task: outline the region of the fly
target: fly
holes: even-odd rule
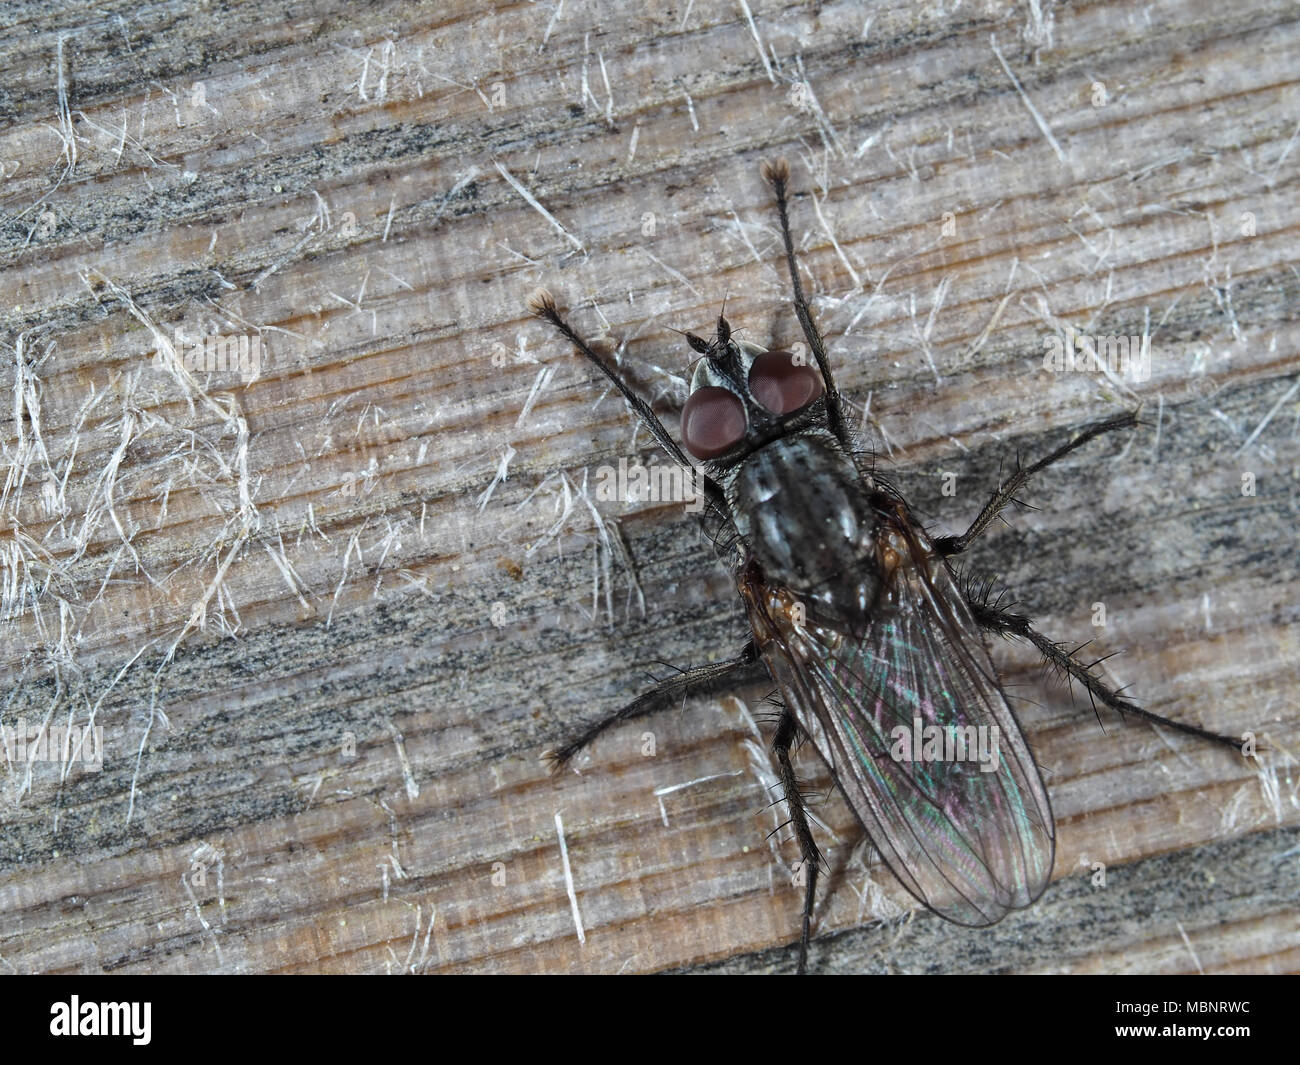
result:
[[[1004,610],[983,588],[959,581],[952,564],[1036,474],[1098,436],[1138,425],[1133,411],[1091,425],[1051,454],[1009,476],[960,536],[930,537],[846,420],[824,345],[799,279],[788,215],[789,166],[784,160],[761,167],[774,195],[793,293],[793,308],[812,358],[738,340],[721,314],[712,340],[685,334],[697,359],[682,414],[680,447],[651,410],[568,322],[545,289],[529,297],[529,311],[550,323],[612,382],[663,450],[685,469],[701,464],[707,513],[718,526],[710,539],[734,576],[753,634],[735,658],[683,671],[581,732],[552,753],[559,769],[608,728],[669,706],[690,689],[715,686],[763,662],[779,690],[782,706],[771,745],[805,876],[797,972],[806,970],[821,859],[790,755],[798,740],[810,738],[862,827],[893,873],[920,903],[955,924],[982,928],[1035,901],[1048,885],[1055,855],[1055,828],[1046,789],[986,649],[985,634],[1023,639],[1103,705],[1239,750],[1240,741],[1148,712],[1098,678],[1094,669],[1036,630],[1027,617]]]

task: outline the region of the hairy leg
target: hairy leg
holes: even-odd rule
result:
[[[1136,412],[1129,412],[1115,418],[1089,426],[1074,439],[1042,459],[1027,467],[1020,468],[998,488],[966,532],[960,536],[939,538],[935,543],[936,552],[941,556],[948,557],[964,551],[987,527],[1007,505],[1013,501],[1017,492],[1036,474],[1094,438],[1108,432],[1135,426],[1137,422]]]
[[[846,447],[852,447],[844,420],[841,398],[834,384],[823,339],[813,320],[811,308],[804,294],[798,272],[789,221],[787,191],[790,174],[788,162],[782,159],[775,162],[763,164],[761,174],[774,191],[794,296],[795,312],[823,379],[827,415],[831,430]]]
[[[709,687],[738,673],[759,660],[759,655],[753,641],[749,641],[736,658],[685,670],[676,676],[666,679],[631,702],[600,720],[589,725],[578,735],[549,754],[555,770],[560,770],[578,753],[612,726],[666,709],[674,700],[694,688]]]
[[[798,736],[798,724],[787,707],[782,712],[773,741],[773,749],[779,762],[781,782],[793,829],[801,851],[802,869],[805,880],[805,892],[797,973],[803,974],[806,969],[816,888],[820,869],[821,857],[810,829],[804,801],[791,759],[791,750]]]
[[[968,600],[976,622],[987,631],[1027,640],[1049,661],[1086,689],[1094,704],[1098,702],[1121,714],[1130,714],[1184,733],[1208,740],[1242,753],[1243,741],[1239,738],[1212,732],[1196,726],[1172,720],[1147,710],[1121,694],[1097,676],[1092,665],[1083,663],[1057,643],[1035,630],[1027,617],[1006,611],[986,602],[978,595],[969,593]]]

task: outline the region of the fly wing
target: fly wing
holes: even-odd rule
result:
[[[788,704],[830,767],[848,802],[890,868],[917,899],[948,920],[973,927],[994,924],[1010,910],[1030,905],[1047,886],[1054,860],[1054,828],[1047,795],[1020,730],[1008,706],[971,612],[945,565],[937,562],[929,576],[913,564],[896,570],[891,606],[851,635],[845,626],[810,616],[797,625],[751,600],[750,610],[762,610],[770,638],[763,647],[765,659]]]

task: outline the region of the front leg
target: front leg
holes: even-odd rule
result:
[[[553,296],[544,289],[538,289],[528,298],[527,307],[533,315],[548,322],[611,382],[663,450],[685,471],[695,471],[696,469],[645,400],[638,396],[619,374],[599,356],[588,341],[572,327],[560,312]],[[706,501],[727,525],[734,528],[730,510],[721,487],[711,478],[701,473]]]
[[[804,294],[798,271],[788,215],[787,189],[790,176],[789,165],[785,159],[762,164],[761,175],[772,187],[776,200],[785,252],[793,289],[795,312],[823,379],[825,402],[829,426],[837,438],[847,447],[853,447],[843,416],[842,401],[833,380],[823,338],[814,321],[810,305]]]

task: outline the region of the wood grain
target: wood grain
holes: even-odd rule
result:
[[[761,677],[602,738],[573,774],[552,780],[540,759],[548,747],[675,667],[730,655],[746,637],[739,601],[679,504],[596,502],[596,469],[653,453],[597,377],[523,309],[526,292],[546,283],[675,425],[689,352],[670,328],[706,330],[720,306],[759,343],[797,339],[760,160],[786,154],[794,166],[796,240],[840,381],[897,482],[939,531],[960,531],[1016,456],[1038,458],[1083,424],[1142,402],[1144,426],[1125,440],[1099,440],[1033,484],[1022,510],[971,550],[970,571],[995,576],[1050,635],[1105,656],[1108,675],[1156,712],[1269,743],[1260,768],[1176,736],[1094,715],[1017,646],[993,647],[1047,780],[1059,826],[1058,881],[1038,907],[985,934],[909,918],[912,902],[872,855],[809,753],[800,768],[828,794],[818,809],[834,889],[819,905],[818,967],[832,971],[1295,971],[1298,869],[1300,394],[1297,17],[1286,2],[940,6],[699,2],[672,6],[308,4],[292,23],[265,4],[9,5],[0,16],[7,80],[0,91],[1,265],[7,390],[0,510],[0,653],[9,672],[0,725],[103,727],[102,771],[4,754],[0,810],[0,969],[27,972],[634,972],[690,968],[788,969],[799,903],[761,723],[771,683]],[[1066,332],[1151,338],[1151,379],[1043,370],[1044,341]],[[186,363],[177,332],[261,342],[258,376]]]

